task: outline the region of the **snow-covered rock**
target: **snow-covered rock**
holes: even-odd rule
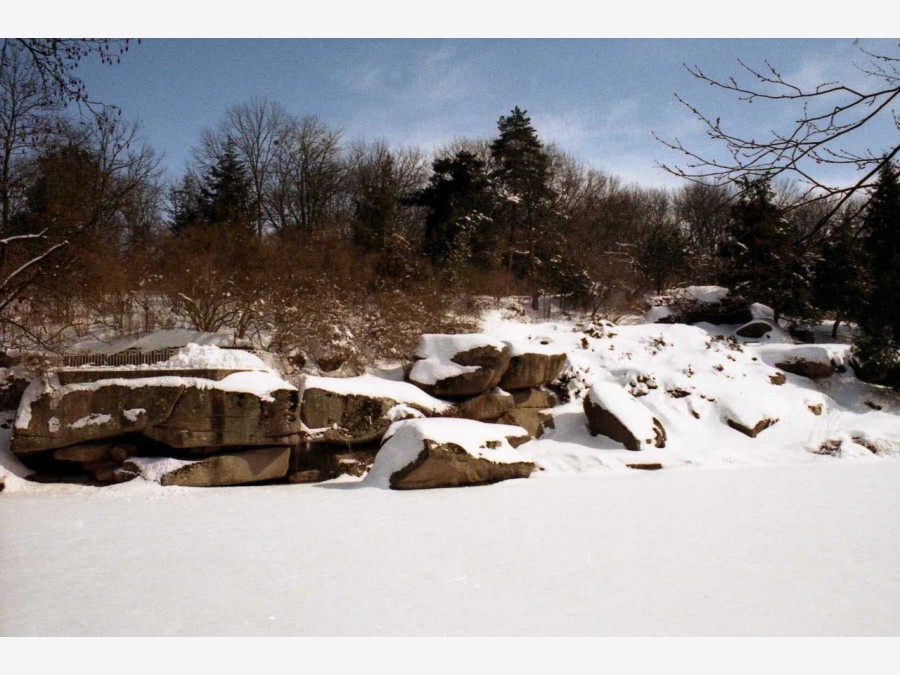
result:
[[[415,351],[416,360],[409,374],[409,381],[434,396],[458,397],[474,396],[498,386],[509,366],[510,358],[509,348],[505,343],[483,334],[463,334],[457,335],[427,334],[422,336]]]
[[[610,382],[598,382],[592,386],[584,400],[584,410],[588,420],[589,429],[593,435],[604,435],[623,444],[627,449],[635,451],[650,447],[665,448],[666,433],[661,423],[650,410],[618,384]]]
[[[773,330],[773,326],[768,321],[760,320],[754,320],[739,327],[735,332],[740,337],[756,339],[760,338]]]
[[[421,389],[409,383],[382,379],[369,374],[347,378],[334,378],[314,376],[306,376],[301,383],[302,399],[300,414],[307,434],[313,439],[331,443],[360,444],[379,441],[393,422],[412,417],[435,416],[452,412],[452,405],[428,394]]]
[[[803,345],[781,344],[772,344],[759,347],[757,351],[761,359],[768,364],[788,372],[812,379],[819,379],[832,375],[836,370],[845,368],[849,360],[851,348],[849,345],[835,344]]]
[[[290,460],[290,447],[270,447],[217,455],[197,461],[187,461],[164,458],[155,459],[141,458],[134,458],[127,461],[124,467],[140,471],[144,477],[166,486],[173,485],[192,487],[206,487],[249,484],[282,478],[287,474]]]
[[[53,375],[46,381],[36,378],[25,392],[16,417],[12,449],[21,455],[97,440],[139,433],[174,448],[277,445],[294,443],[301,430],[298,390],[270,371],[237,372],[218,381],[195,377],[167,376],[136,378],[115,377],[116,372],[112,370],[110,379],[64,385]]]
[[[534,464],[524,459],[510,444],[510,439],[526,437],[526,431],[516,426],[489,424],[475,420],[445,419],[410,420],[395,423],[386,433],[384,442],[364,483],[383,488],[410,489],[483,485],[513,478],[527,478],[534,469]]]
[[[537,339],[525,341],[507,341],[510,355],[509,365],[499,384],[502,389],[513,390],[532,388],[548,384],[557,378],[565,366],[567,358],[565,352],[558,347],[546,340]]]

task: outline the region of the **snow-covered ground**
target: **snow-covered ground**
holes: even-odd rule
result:
[[[51,494],[17,494],[0,497],[0,635],[556,635],[897,635],[900,631],[900,539],[896,515],[900,509],[900,462],[884,462],[696,469],[538,477],[477,488],[397,492],[346,484],[251,487],[213,490],[126,485],[104,489],[58,488]]]
[[[847,366],[847,344],[795,346],[780,328],[758,342],[735,339],[734,329],[634,322],[629,325],[514,322],[493,311],[481,328],[490,339],[569,356],[565,378],[573,400],[552,409],[556,428],[508,453],[538,464],[532,478],[484,487],[403,492],[380,489],[378,480],[203,490],[166,487],[141,479],[105,488],[31,483],[8,449],[12,414],[0,420],[0,595],[0,635],[307,635],[472,634],[897,635],[900,629],[900,530],[896,522],[900,498],[900,400],[896,392],[858,382],[848,370],[817,381],[777,370],[776,364],[795,356]],[[607,437],[590,435],[581,402],[593,384],[626,395],[635,420],[659,420],[666,430],[666,445],[633,452]],[[433,401],[411,385],[368,375],[328,386],[388,392],[405,388]],[[776,420],[752,439],[729,425],[729,420],[751,428],[761,419]],[[214,366],[215,346],[191,348]],[[663,471],[634,471],[632,463],[660,463]],[[258,371],[240,377],[275,375]]]

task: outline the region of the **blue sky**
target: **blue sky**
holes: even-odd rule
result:
[[[737,58],[760,67],[766,58],[786,75],[807,82],[855,77],[851,62],[861,56],[850,39],[661,40],[602,39],[580,40],[387,40],[258,40],[145,40],[131,49],[115,67],[86,63],[79,69],[92,97],[120,106],[127,117],[139,120],[147,142],[165,155],[164,166],[172,177],[182,172],[203,127],[214,127],[228,106],[260,96],[275,100],[296,115],[314,114],[343,132],[346,141],[384,139],[396,145],[416,144],[428,151],[458,136],[494,136],[498,117],[517,105],[527,110],[542,140],[557,144],[586,163],[645,185],[675,186],[679,182],[654,165],[674,158],[651,136],[651,132],[701,147],[705,142],[702,129],[674,99],[675,91],[710,113],[748,129],[766,129],[791,120],[789,111],[736,103],[735,98],[693,79],[681,64],[697,64],[712,74],[724,76],[738,73]],[[886,127],[869,131],[864,140],[875,147],[885,147],[897,132]],[[895,50],[895,41],[865,40],[864,46]]]

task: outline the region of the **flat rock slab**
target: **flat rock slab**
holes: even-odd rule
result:
[[[351,378],[306,377],[302,386],[301,418],[307,435],[316,441],[344,445],[349,444],[356,445],[379,442],[388,428],[393,422],[412,417],[443,415],[452,412],[452,406],[448,403],[432,397],[414,385],[365,375]]]
[[[487,421],[496,420],[514,407],[514,399],[511,394],[501,389],[496,389],[483,393],[471,399],[464,401],[457,406],[455,416],[478,421]]]
[[[255,449],[229,454],[218,455],[182,466],[160,476],[159,481],[163,486],[209,487],[248,484],[283,478],[288,473],[291,451],[289,447],[272,447]]]
[[[538,344],[533,345],[514,343],[507,343],[510,348],[510,358],[509,365],[499,384],[500,388],[508,390],[528,389],[548,384],[557,378],[565,366],[567,359],[565,352],[555,352],[546,346]]]
[[[299,414],[299,393],[295,387],[268,372],[238,371],[220,381],[198,378],[170,376],[133,379],[119,379],[64,385],[56,378],[47,383],[36,379],[29,386],[19,407],[11,447],[16,454],[23,456],[37,452],[132,434],[140,434],[175,448],[193,448],[288,445],[298,440],[302,427]]]
[[[129,368],[113,367],[98,367],[94,368],[78,367],[56,369],[54,373],[62,385],[97,382],[102,380],[117,379],[135,379],[153,377],[183,377],[198,378],[219,381],[237,372],[245,372],[249,369],[195,368],[164,368],[142,367]]]

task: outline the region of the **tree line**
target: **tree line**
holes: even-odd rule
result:
[[[741,188],[696,181],[675,190],[642,188],[584,163],[540,137],[527,114],[517,107],[500,117],[493,138],[462,138],[432,153],[382,142],[346,141],[340,131],[315,116],[295,117],[276,102],[259,99],[233,106],[195,142],[190,168],[175,181],[160,171],[160,157],[118,110],[103,106],[75,115],[69,98],[50,89],[27,51],[5,40],[0,73],[0,243],[4,276],[17,272],[0,299],[5,341],[55,348],[74,335],[145,330],[183,323],[204,331],[226,330],[279,351],[338,366],[363,350],[401,356],[406,333],[450,329],[479,296],[529,295],[534,309],[549,295],[565,310],[621,311],[642,294],[685,283],[721,283],[799,323],[827,316],[861,325],[861,351],[871,362],[895,359],[900,321],[884,306],[897,296],[897,171],[889,162],[869,196],[843,202],[824,229],[820,218],[836,205],[828,198],[787,210],[797,187],[753,175]]]

